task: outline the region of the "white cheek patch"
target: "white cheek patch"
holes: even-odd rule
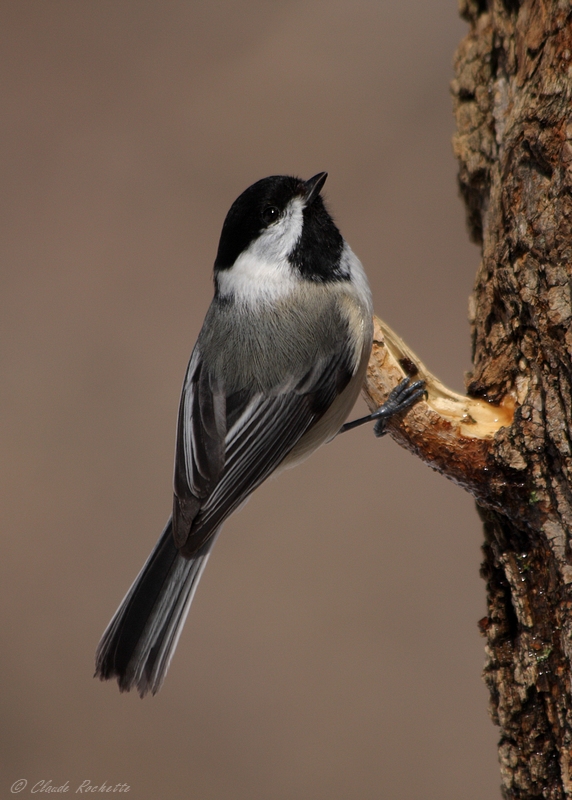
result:
[[[277,300],[290,294],[297,286],[298,280],[288,259],[288,255],[292,252],[302,233],[303,221],[303,202],[301,198],[295,198],[288,206],[279,221],[265,230],[236,260],[231,268],[218,272],[217,277],[218,290],[223,297],[233,295],[236,301],[252,305],[260,302]]]
[[[290,294],[296,287],[296,281],[289,263],[286,259],[279,261],[269,261],[248,250],[240,255],[231,269],[220,271],[217,276],[218,289],[222,296],[233,296],[235,301],[251,305],[265,301],[277,300]]]

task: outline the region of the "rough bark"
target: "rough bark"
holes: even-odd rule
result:
[[[471,234],[482,246],[482,260],[476,281],[472,305],[474,368],[467,392],[496,402],[513,395],[517,405],[512,425],[497,434],[492,454],[493,471],[504,475],[509,489],[500,503],[478,500],[485,529],[483,574],[488,584],[488,617],[481,623],[488,642],[485,678],[491,693],[491,713],[501,732],[499,748],[503,793],[506,798],[563,798],[572,794],[572,707],[571,684],[572,632],[572,564],[569,539],[572,524],[571,453],[572,318],[570,288],[572,245],[572,20],[570,3],[559,0],[495,0],[489,3],[466,1],[460,7],[471,28],[457,51],[453,88],[457,125],[455,149],[460,166],[459,183],[466,203]]]
[[[471,304],[474,368],[467,385],[468,399],[448,393],[382,323],[378,326],[365,394],[374,408],[403,374],[420,375],[428,380],[428,398],[391,426],[389,434],[474,494],[485,528],[483,575],[487,583],[488,615],[479,623],[486,640],[485,680],[490,690],[492,719],[500,728],[499,748],[503,797],[514,799],[548,798],[555,800],[572,796],[572,493],[572,362],[572,310],[571,306],[572,240],[572,8],[570,0],[460,0],[461,13],[471,26],[456,55],[453,91],[457,128],[454,145],[459,164],[459,184],[466,206],[470,234],[483,250]]]

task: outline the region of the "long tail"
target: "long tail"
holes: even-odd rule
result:
[[[175,649],[193,597],[216,535],[211,538],[192,559],[186,559],[179,554],[173,540],[171,519],[169,519],[159,541],[119,607],[104,633],[96,652],[96,676],[103,680],[116,678],[121,691],[128,691],[137,686],[141,698],[150,691],[154,694],[160,689]]]

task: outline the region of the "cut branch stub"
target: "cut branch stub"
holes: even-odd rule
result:
[[[486,505],[496,507],[507,483],[507,476],[495,474],[493,454],[497,449],[495,439],[505,439],[500,430],[512,424],[515,405],[512,397],[507,397],[502,405],[494,406],[483,400],[458,394],[450,390],[428,371],[419,359],[383,321],[374,316],[374,341],[363,392],[368,405],[372,412],[385,401],[390,392],[405,376],[424,380],[426,384],[426,398],[418,402],[405,414],[391,419],[387,424],[387,431],[395,441],[418,456],[430,466],[465,488]]]

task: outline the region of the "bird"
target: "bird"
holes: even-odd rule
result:
[[[384,435],[386,420],[407,409],[423,395],[423,383],[404,378],[377,412],[344,425],[362,386],[372,346],[373,328],[372,296],[362,265],[340,233],[320,194],[328,174],[322,171],[308,180],[280,174],[257,180],[234,201],[224,221],[214,265],[214,296],[188,363],[179,406],[175,452],[173,510],[160,539],[108,625],[96,651],[96,678],[117,680],[121,692],[136,688],[142,697],[161,688],[202,573],[224,522],[266,478],[298,463],[339,433],[374,420],[376,436]]]

